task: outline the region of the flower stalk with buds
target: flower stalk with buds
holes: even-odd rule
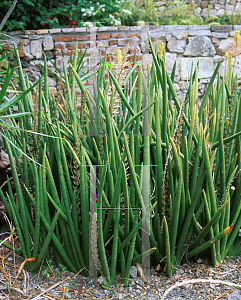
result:
[[[235,49],[235,59],[233,69],[233,73],[234,71],[236,61],[237,47],[238,41],[239,43],[240,34],[240,30],[236,30],[235,32],[235,36],[234,37],[236,46]]]
[[[165,44],[163,43],[162,42],[159,46],[159,57],[162,58],[163,58],[163,51],[165,47]]]

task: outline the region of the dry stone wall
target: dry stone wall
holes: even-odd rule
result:
[[[187,8],[194,9],[194,14],[202,17],[205,18],[208,16],[208,5],[210,8],[209,15],[212,16],[216,16],[220,17],[220,16],[224,15],[225,11],[228,15],[232,15],[232,12],[235,16],[239,11],[239,14],[241,14],[241,0],[186,0]],[[180,0],[160,0],[162,1],[158,1],[154,4],[158,7],[158,9],[161,13],[164,9],[168,9],[166,14],[173,9],[175,7],[177,7],[180,2]],[[170,1],[174,2],[175,3],[171,5]],[[169,8],[168,4],[170,4]]]
[[[143,65],[144,71],[146,74],[148,63],[152,63],[152,56],[149,52],[148,45],[147,32],[149,31],[153,44],[160,43],[164,43],[165,47],[165,57],[167,70],[170,76],[175,60],[176,62],[176,74],[174,84],[178,96],[181,101],[186,93],[188,84],[192,62],[195,66],[199,60],[199,70],[198,74],[199,80],[199,100],[203,95],[218,62],[221,61],[221,65],[219,71],[220,76],[224,76],[226,59],[224,55],[227,51],[233,58],[234,63],[235,49],[235,42],[234,38],[235,30],[241,30],[241,26],[235,25],[212,26],[206,25],[164,26],[105,27],[97,28],[79,28],[57,29],[17,32],[8,33],[14,38],[8,41],[8,45],[3,48],[7,51],[11,49],[13,41],[20,46],[20,55],[24,71],[28,74],[30,81],[35,82],[43,72],[44,55],[50,59],[48,64],[51,69],[51,61],[61,70],[63,70],[63,66],[60,52],[61,48],[68,66],[72,43],[74,45],[78,42],[79,51],[83,51],[87,47],[86,59],[90,60],[93,55],[98,55],[94,63],[101,61],[99,57],[103,57],[107,51],[107,61],[111,60],[115,61],[117,49],[123,50],[126,45],[129,44],[128,60],[131,68],[135,50],[137,53],[137,61]],[[238,43],[236,60],[234,73],[237,75],[239,85],[241,82],[241,38]],[[57,81],[53,78],[49,78],[49,85],[52,93],[56,93]],[[81,96],[79,91],[77,97]]]

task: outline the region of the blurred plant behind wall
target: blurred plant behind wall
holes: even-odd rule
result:
[[[124,9],[125,1],[121,0],[101,0],[97,1],[77,0],[68,0],[66,1],[62,0],[58,1],[54,0],[50,0],[46,1],[42,0],[18,0],[16,8],[6,23],[4,29],[9,31],[16,30],[54,28],[69,27],[78,25],[78,27],[87,26],[86,22],[96,22],[98,27],[102,25],[102,24],[116,26],[121,25],[120,18],[119,17],[130,13]],[[4,0],[0,2],[0,20],[2,19],[9,9],[12,3],[12,0]]]

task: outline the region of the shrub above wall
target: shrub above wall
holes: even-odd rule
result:
[[[203,1],[199,0],[177,0],[173,1],[167,0],[163,0],[155,2],[154,0],[105,0],[93,1],[81,0],[77,1],[71,0],[66,1],[60,0],[47,1],[39,0],[18,0],[16,7],[13,11],[5,25],[4,29],[10,31],[14,30],[60,28],[66,28],[87,27],[92,23],[99,27],[105,26],[135,25],[140,21],[153,22],[163,26],[165,24],[170,25],[209,24],[213,22],[218,22],[222,25],[229,24],[240,24],[241,17],[237,12],[241,13],[241,0],[207,0]],[[13,2],[10,0],[4,0],[0,2],[0,20],[4,17]],[[233,14],[240,17],[229,17]]]
[[[103,24],[110,26],[116,26],[121,25],[120,17],[130,14],[129,10],[125,10],[125,1],[113,0],[101,0],[95,1],[81,0],[77,1],[73,0],[54,0],[50,1],[38,0],[18,0],[16,7],[6,23],[4,29],[12,31],[13,30],[56,28],[64,28],[82,26],[86,26],[87,28],[89,22],[95,22],[97,27]],[[4,0],[0,2],[0,21],[5,16],[13,1]]]

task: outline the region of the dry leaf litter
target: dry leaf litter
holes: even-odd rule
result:
[[[38,274],[32,274],[26,271],[24,259],[12,251],[1,246],[0,251],[0,257],[1,261],[0,270],[0,299],[29,299],[33,300],[54,299],[141,299],[206,299],[219,300],[217,299],[241,300],[241,290],[237,289],[237,285],[241,285],[241,255],[233,259],[225,260],[222,264],[216,267],[211,267],[209,263],[200,259],[195,263],[184,263],[171,278],[167,278],[163,272],[158,272],[158,268],[152,269],[150,277],[140,277],[140,265],[131,267],[131,276],[129,280],[129,287],[124,287],[121,283],[120,274],[116,274],[114,285],[107,289],[102,289],[101,284],[101,277],[94,279],[86,278],[67,271],[61,272],[55,262],[52,267],[47,269],[43,267]],[[196,280],[208,281],[209,282],[190,283]],[[19,244],[17,238],[15,240],[15,247],[19,248]],[[221,281],[230,283],[230,286],[220,284]],[[219,284],[215,284],[209,281],[219,282]]]

